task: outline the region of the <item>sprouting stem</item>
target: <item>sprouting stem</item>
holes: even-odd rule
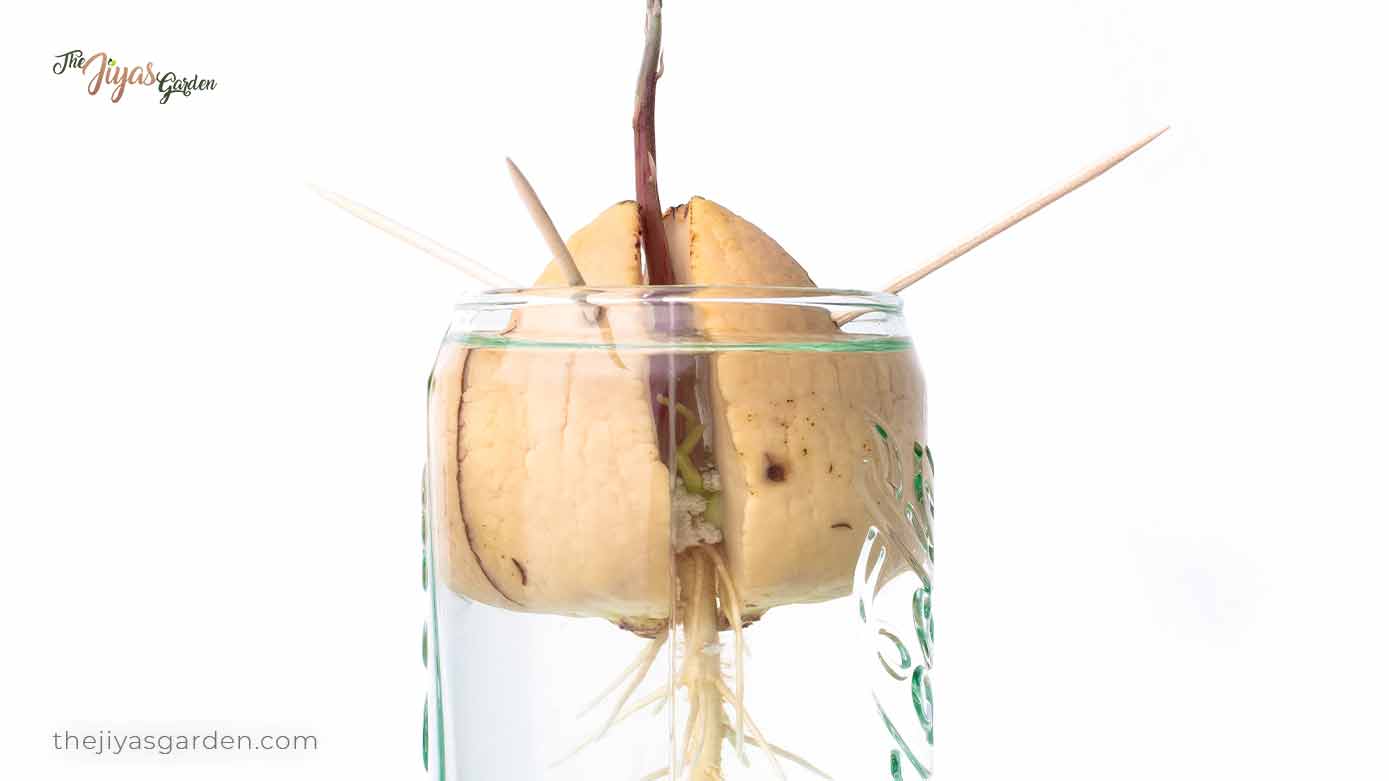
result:
[[[677,452],[677,467],[685,486],[686,491],[693,494],[703,493],[704,488],[703,479],[691,460],[688,453]]]
[[[677,413],[691,426],[699,425],[699,417],[689,407],[684,404],[677,401],[674,405]],[[670,398],[662,394],[657,396],[657,400],[661,405],[669,407],[671,403]]]
[[[696,424],[690,428],[686,438],[677,449],[676,455],[677,467],[684,482],[687,492],[706,495],[710,494],[705,485],[703,477],[694,464],[691,458],[691,453],[701,440],[704,428],[702,424]]]
[[[660,75],[661,55],[661,0],[647,0],[645,40],[637,87],[633,121],[636,197],[642,230],[641,237],[645,252],[646,285],[671,285],[676,283],[662,219],[656,172],[655,111],[656,83]]]
[[[707,499],[704,514],[704,520],[707,525],[717,529],[723,530],[723,501],[720,493],[716,491],[712,491],[707,494]]]
[[[704,434],[704,427],[694,412],[684,404],[677,402],[673,404],[675,410],[687,424],[687,433],[677,448],[675,455],[676,465],[688,493],[702,495],[707,498],[718,492],[707,489],[703,476],[693,462],[691,455],[701,442]],[[668,408],[672,406],[670,398],[658,394],[656,402]]]
[[[693,452],[694,448],[699,444],[702,439],[704,430],[703,424],[695,423],[691,426],[685,438],[678,448],[678,452],[686,456]],[[682,407],[685,405],[678,405]]]

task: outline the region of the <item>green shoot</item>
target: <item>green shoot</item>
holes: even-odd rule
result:
[[[707,498],[718,493],[708,489],[701,474],[694,464],[690,456],[702,440],[705,430],[696,413],[680,402],[671,403],[671,398],[658,394],[656,402],[669,408],[673,406],[674,410],[685,420],[689,427],[688,433],[677,448],[675,456],[677,469],[688,493],[702,495]]]

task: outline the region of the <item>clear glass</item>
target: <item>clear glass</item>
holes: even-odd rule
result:
[[[431,376],[425,502],[425,587],[430,601],[423,656],[430,675],[423,740],[429,778],[461,780],[927,778],[933,764],[932,465],[925,443],[925,390],[896,296],[806,288],[645,287],[492,291],[461,300]]]

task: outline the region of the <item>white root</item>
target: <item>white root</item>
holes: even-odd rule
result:
[[[653,641],[650,647],[643,655],[642,661],[636,674],[625,688],[611,714],[594,740],[601,738],[618,720],[624,705],[649,672],[658,655],[661,645]]]
[[[762,747],[767,754],[779,779],[786,781],[786,776],[783,768],[777,758],[777,753],[773,751],[758,727],[745,710],[742,714],[752,736],[754,743]],[[727,684],[720,679],[718,683],[720,691],[725,699],[733,699],[733,693],[728,689]]]
[[[551,763],[552,768],[563,764],[589,746],[602,739],[612,727],[650,705],[658,703],[663,705],[668,693],[663,689],[657,690],[633,703],[630,708],[624,709],[636,688],[644,681],[664,644],[665,636],[661,635],[651,641],[633,665],[615,682],[619,685],[624,680],[631,678],[618,700],[611,714],[601,728],[592,736],[577,746],[568,753]],[[597,699],[600,703],[611,691],[614,686]],[[634,676],[629,675],[632,669],[637,670]]]
[[[619,716],[615,723],[620,723],[644,709],[654,704],[657,705],[657,712],[663,707],[665,702],[668,698],[668,692],[664,689],[658,689],[640,698],[629,705],[622,715]]]
[[[606,687],[592,700],[579,711],[578,716],[582,717],[591,711],[627,680],[638,667],[642,666],[645,660],[654,656],[665,643],[666,636],[661,634],[651,640],[647,647]]]
[[[785,758],[826,781],[834,781],[832,776],[798,755],[778,745],[762,741],[760,737],[754,736],[753,740],[755,744],[772,754]],[[731,742],[733,738],[732,726],[726,724],[726,735]]]
[[[702,755],[707,737],[705,733],[704,726],[709,717],[704,702],[705,698],[703,691],[695,691],[691,699],[692,703],[691,716],[687,731],[688,735],[683,760],[684,765],[692,765]]]
[[[744,685],[744,644],[740,594],[721,553],[712,545],[700,545],[689,556],[682,556],[682,612],[680,620],[684,630],[682,664],[674,684],[688,693],[689,710],[673,766],[662,768],[642,777],[644,781],[668,777],[702,781],[722,778],[720,757],[723,740],[729,741],[745,766],[750,766],[744,745],[749,740],[765,753],[779,780],[787,780],[782,758],[826,780],[832,777],[802,757],[768,741],[746,708]],[[554,765],[560,764],[603,737],[616,724],[655,705],[658,711],[673,697],[664,687],[628,703],[637,687],[644,681],[667,638],[663,635],[653,639],[637,659],[583,709],[586,714],[617,690],[622,689],[611,717],[596,734]],[[735,657],[732,664],[733,686],[725,680],[724,663],[719,653],[719,617],[726,619],[735,639]]]
[[[718,657],[712,659],[700,650],[718,643],[717,576],[714,565],[705,557],[691,556],[686,559],[690,586],[684,604],[685,651],[681,683],[688,688],[691,700],[701,700],[695,733],[697,749],[693,753],[689,774],[689,779],[721,779],[722,729],[722,696],[719,688],[723,683]]]
[[[668,699],[668,692],[663,689],[658,689],[632,703],[608,725],[603,730],[596,733],[566,754],[550,764],[551,769],[560,765],[571,759],[586,748],[595,743],[603,737],[606,730],[622,722],[653,705],[657,705],[656,712],[660,711]]]
[[[700,723],[702,698],[691,696],[690,701],[690,712],[687,718],[685,730],[681,744],[685,748],[681,757],[683,765],[693,761],[695,747],[694,742],[697,728]]]
[[[743,623],[741,613],[741,597],[722,557],[715,549],[709,546],[699,548],[712,562],[724,588],[724,592],[720,602],[735,637],[735,690],[734,705],[737,718],[735,747],[739,756],[746,764],[746,756],[744,743],[745,691]]]

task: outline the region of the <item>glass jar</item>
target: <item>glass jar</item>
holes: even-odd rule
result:
[[[423,652],[430,679],[423,740],[428,777],[452,780],[926,778],[932,764],[932,468],[924,437],[925,393],[897,296],[810,288],[644,287],[640,288],[504,290],[468,296],[459,303],[429,384],[429,462],[426,473],[425,583],[430,605]]]

